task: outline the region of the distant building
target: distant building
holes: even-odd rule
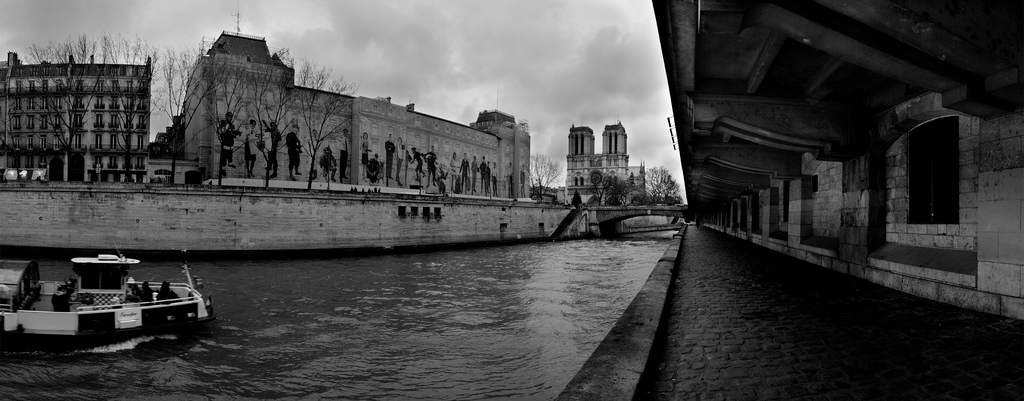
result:
[[[217,38],[201,61],[202,77],[206,84],[223,87],[204,96],[189,96],[190,102],[204,102],[202,107],[186,106],[186,110],[194,109],[198,114],[185,129],[183,139],[191,144],[186,153],[195,152],[203,179],[216,178],[221,165],[221,145],[218,128],[222,119],[238,131],[224,168],[224,177],[250,177],[250,172],[244,163],[246,154],[255,156],[251,174],[252,178],[264,178],[268,163],[276,157],[278,170],[270,172],[270,179],[290,180],[287,140],[292,133],[304,149],[296,157],[300,173],[296,180],[306,180],[311,163],[316,163],[317,174],[322,176],[324,151],[329,147],[337,164],[336,180],[340,183],[422,189],[427,192],[439,192],[442,181],[446,191],[483,196],[520,197],[529,161],[530,139],[528,124],[501,110],[480,111],[477,121],[466,125],[415,111],[415,104],[401,105],[392,103],[390,97],[371,98],[324,91],[303,86],[295,77],[295,70],[269,49],[264,38],[225,31]],[[321,105],[328,103],[338,106],[323,114],[324,106],[312,113],[299,100],[313,95],[319,96]],[[309,145],[315,136],[326,137],[313,160]],[[273,126],[282,137],[275,150],[273,144]],[[306,124],[312,118],[323,120],[323,124]],[[485,171],[489,171],[486,189],[483,182]],[[191,85],[201,91],[202,85]],[[480,169],[485,161],[488,169]],[[232,119],[225,121],[229,111]]]
[[[613,177],[627,182],[635,188],[643,188],[645,184],[645,168],[642,164],[638,166],[629,166],[629,156],[627,152],[627,133],[620,121],[615,124],[605,126],[602,136],[602,153],[596,153],[594,133],[592,129],[586,126],[572,126],[569,131],[568,142],[566,196],[571,199],[574,193],[579,192],[584,203],[594,203],[598,201],[594,196],[593,190],[596,183],[608,178]]]
[[[152,72],[149,59],[144,65],[122,64],[96,64],[90,59],[88,63],[76,62],[70,55],[66,63],[23,64],[16,53],[9,52],[6,62],[0,65],[0,125],[2,152],[0,162],[6,178],[24,176],[23,172],[32,171],[33,176],[52,181],[147,181],[148,131]]]

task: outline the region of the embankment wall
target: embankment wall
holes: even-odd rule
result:
[[[424,195],[306,191],[283,189],[260,189],[103,183],[8,183],[0,187],[0,246],[7,248],[38,248],[170,252],[187,249],[191,252],[234,252],[352,250],[534,240],[547,238],[569,212],[567,208],[513,201],[465,199]]]

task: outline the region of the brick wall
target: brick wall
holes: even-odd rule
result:
[[[0,245],[111,250],[117,247],[123,250],[267,250],[344,249],[460,243],[523,239],[549,236],[570,210],[564,208],[524,203],[481,201],[423,196],[396,196],[278,190],[252,191],[205,187],[166,187],[94,183],[90,186],[52,183],[48,185],[8,183],[0,194],[4,235],[0,237]],[[429,207],[430,217],[423,217],[422,207]],[[401,205],[406,208],[406,217],[398,216]],[[434,217],[434,208],[440,208],[442,218]],[[412,214],[412,207],[418,208],[417,216]]]
[[[904,134],[890,146],[886,153],[886,241],[910,245],[975,251],[977,247],[978,207],[978,169],[979,129],[980,119],[975,117],[959,116],[959,143],[959,224],[908,224],[910,204],[909,196],[908,155],[909,134]]]

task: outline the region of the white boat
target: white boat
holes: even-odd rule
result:
[[[118,255],[101,254],[96,257],[81,257],[71,259],[73,275],[66,281],[41,281],[37,261],[0,260],[0,352],[43,350],[62,350],[89,347],[117,342],[141,335],[178,332],[215,319],[211,295],[204,296],[197,290],[203,286],[197,276],[192,278],[187,261],[182,267],[186,283],[167,283],[162,297],[149,300],[129,274],[131,267],[141,261]],[[154,283],[157,288],[162,283]]]

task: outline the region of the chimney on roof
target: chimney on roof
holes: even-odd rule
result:
[[[8,52],[7,58],[8,62],[8,65],[12,67],[15,66],[19,64],[17,52]]]
[[[94,55],[90,55],[89,60],[90,60],[90,64],[93,64],[94,62]]]
[[[413,103],[409,103],[406,107],[407,111],[410,112],[414,112],[415,110],[415,104]]]

